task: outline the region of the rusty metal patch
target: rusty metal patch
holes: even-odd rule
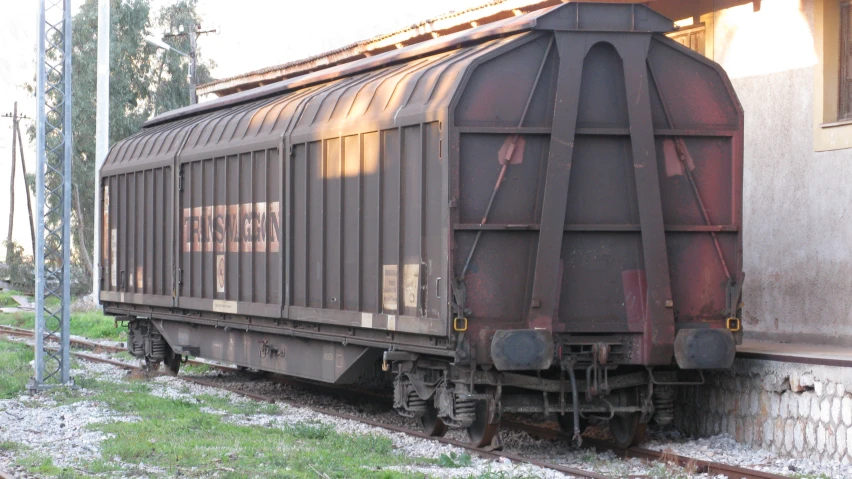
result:
[[[665,164],[665,168],[667,177],[678,176],[684,175],[683,164],[679,155],[677,145],[674,140],[668,138],[663,141],[663,149]],[[683,152],[685,157],[684,160],[688,166],[690,171],[695,169],[694,161],[688,151],[684,147]]]
[[[140,264],[140,266],[137,266],[136,275],[136,287],[141,290],[144,289],[144,275],[143,268]]]
[[[514,165],[521,164],[523,160],[525,145],[525,140],[523,136],[517,135],[509,135],[504,142],[498,153],[498,160],[501,165],[509,164]]]

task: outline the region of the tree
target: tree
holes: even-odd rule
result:
[[[164,52],[145,42],[144,38],[152,33],[152,23],[161,31],[175,31],[182,23],[186,32],[201,20],[196,11],[197,0],[181,0],[171,6],[162,7],[152,22],[149,0],[111,0],[109,144],[113,145],[118,141],[138,131],[144,121],[161,112],[188,105],[188,60],[172,52]],[[95,132],[97,72],[97,26],[98,0],[86,0],[72,20],[72,86],[73,90],[72,125],[74,147],[72,173],[72,232],[74,248],[73,261],[80,263],[91,274],[91,256],[95,245],[93,228],[94,206]],[[197,51],[197,70],[198,84],[209,82],[213,62],[205,62]],[[184,36],[169,39],[169,43],[179,50],[188,52],[189,38]],[[35,134],[33,129],[30,133],[31,141]]]

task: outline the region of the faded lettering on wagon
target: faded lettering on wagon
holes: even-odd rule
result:
[[[182,212],[183,244],[182,248],[183,252],[278,252],[280,247],[280,235],[281,225],[279,213],[279,202],[259,202],[243,204],[184,208]]]

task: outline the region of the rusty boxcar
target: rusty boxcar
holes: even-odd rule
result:
[[[100,297],[106,312],[129,322],[132,354],[177,369],[183,356],[198,356],[326,382],[348,384],[380,365],[392,377],[395,406],[400,413],[419,418],[428,433],[443,434],[448,426],[467,428],[473,442],[484,445],[494,439],[502,413],[556,413],[563,427],[575,432],[589,419],[607,420],[616,440],[630,444],[649,420],[672,421],[674,386],[699,379],[701,369],[730,367],[740,334],[743,113],[727,77],[718,65],[666,38],[674,23],[642,5],[567,3],[160,115],[146,123],[140,132],[113,146],[101,174],[103,228],[100,233],[103,270]]]

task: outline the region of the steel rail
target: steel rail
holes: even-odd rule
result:
[[[81,359],[108,364],[127,370],[138,371],[146,374],[160,376],[170,376],[196,384],[228,391],[261,402],[276,403],[308,409],[315,412],[353,421],[427,440],[431,440],[465,449],[486,459],[496,460],[505,458],[515,462],[526,463],[540,467],[553,470],[581,478],[594,479],[613,479],[608,476],[557,464],[553,464],[503,451],[491,451],[486,449],[475,447],[467,443],[447,438],[430,436],[419,431],[380,422],[324,408],[307,405],[293,400],[277,398],[241,390],[236,388],[188,376],[174,376],[164,372],[154,371],[147,371],[141,367],[120,361],[100,357],[72,350],[71,354]],[[32,337],[34,332],[10,327],[0,326],[0,334],[9,334]],[[78,340],[77,344],[97,344]]]
[[[620,447],[607,441],[588,437],[584,437],[583,448],[594,448],[598,451],[610,451],[622,458],[635,458],[648,461],[675,464],[697,474],[724,475],[731,479],[789,479],[789,477],[773,473],[751,469],[688,457],[665,451],[658,451],[635,446],[627,448]],[[503,419],[502,425],[511,429],[521,431],[544,438],[570,441],[571,435],[563,431],[510,420]]]
[[[292,400],[276,398],[246,391],[208,381],[187,376],[171,376],[185,381],[200,385],[228,391],[261,402],[284,404],[294,407],[304,408],[319,413],[353,421],[427,440],[431,440],[465,449],[486,459],[496,460],[504,458],[517,462],[526,463],[578,477],[592,479],[613,479],[608,476],[557,464],[549,463],[511,453],[500,451],[491,451],[473,446],[467,443],[447,438],[442,438],[429,436],[419,431],[380,422],[324,408],[307,405]],[[78,358],[91,361],[110,364],[124,369],[145,372],[152,375],[165,376],[170,376],[167,372],[146,372],[143,368],[126,363],[78,352],[71,353]]]
[[[114,346],[86,340],[70,338],[70,345],[96,352],[100,351],[112,353],[128,352],[127,347]],[[35,333],[31,330],[10,326],[0,325],[0,334],[4,334],[21,337],[33,337]],[[200,365],[207,366],[211,368],[229,372],[241,372],[236,368],[201,361],[191,360],[187,360],[186,364]]]
[[[282,404],[309,409],[316,412],[354,421],[396,432],[463,448],[487,459],[495,460],[503,458],[590,479],[611,479],[605,475],[530,458],[504,451],[493,451],[475,447],[467,443],[447,438],[430,436],[419,431],[380,422],[328,409],[303,404],[293,400],[277,398],[241,390],[236,388],[189,376],[175,376],[179,379],[201,385],[225,390],[257,401]],[[790,479],[786,476],[709,461],[701,460],[668,452],[662,452],[639,447],[622,448],[606,441],[585,437],[583,447],[594,448],[599,451],[607,450],[623,458],[636,458],[653,462],[672,463],[698,473],[714,475],[724,475],[732,479]],[[504,419],[500,425],[509,429],[526,432],[544,438],[570,440],[570,435],[560,430]],[[325,394],[337,394],[345,389],[330,385],[325,385],[286,376],[274,374],[265,378],[286,385],[311,388]],[[109,364],[128,370],[141,371],[151,375],[174,376],[165,372],[146,371],[141,367],[124,362],[72,351],[73,355],[85,360]],[[71,344],[95,350],[99,348],[110,352],[126,351],[126,349],[73,338]],[[32,337],[34,333],[30,330],[0,325],[0,334]],[[240,372],[238,369],[201,362],[191,361],[195,364],[201,364],[231,372]],[[630,478],[645,476],[637,475]],[[1,475],[0,479],[7,479]]]

